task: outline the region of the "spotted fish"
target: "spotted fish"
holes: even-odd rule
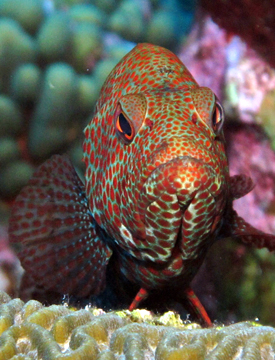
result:
[[[262,233],[247,223],[233,210],[232,201],[252,191],[253,183],[246,175],[229,176],[223,131],[224,117],[223,108],[213,92],[208,88],[199,86],[187,69],[173,53],[161,47],[148,44],[139,44],[122,59],[110,74],[104,84],[92,119],[84,131],[85,137],[83,148],[86,168],[84,185],[79,178],[68,156],[55,155],[39,167],[27,185],[18,196],[12,209],[9,231],[10,241],[14,246],[25,270],[37,284],[47,289],[83,297],[102,293],[106,285],[106,273],[111,263],[116,265],[117,275],[140,288],[130,305],[131,310],[155,290],[162,289],[169,293],[169,289],[175,289],[187,302],[202,322],[210,326],[211,322],[203,307],[190,287],[190,283],[202,263],[209,248],[215,240],[230,237],[236,237],[259,248],[266,247],[273,251],[275,247],[275,236]]]

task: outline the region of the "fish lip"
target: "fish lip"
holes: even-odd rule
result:
[[[195,158],[187,155],[182,155],[180,156],[174,156],[172,157],[168,160],[156,166],[149,172],[144,180],[140,189],[138,200],[138,204],[143,203],[143,211],[155,201],[157,197],[152,195],[153,196],[149,196],[147,190],[146,191],[146,186],[150,186],[150,182],[153,182],[152,183],[156,181],[158,176],[161,174],[162,170],[168,167],[173,165],[176,161],[180,161],[181,162],[183,171],[184,171],[184,165],[188,166],[188,163],[193,162],[203,165],[201,166],[205,166],[206,163],[200,159]],[[141,216],[142,218],[142,213],[143,212],[139,211]],[[144,203],[144,196],[146,200],[146,203]],[[155,177],[156,179],[153,178]]]
[[[181,254],[181,240],[182,220],[186,211],[190,205],[200,187],[195,186],[187,187],[185,181],[182,182],[182,187],[177,185],[182,181],[185,171],[189,171],[194,169],[194,174],[200,174],[200,167],[206,167],[205,171],[209,176],[216,175],[215,169],[202,159],[186,155],[175,156],[170,160],[163,163],[150,172],[143,185],[139,195],[138,205],[137,209],[139,213],[141,222],[144,224],[146,236],[144,238],[150,245],[149,247],[154,254],[154,245],[157,240],[151,240],[152,236],[159,236],[154,234],[155,228],[158,232],[157,226],[158,210],[152,210],[157,212],[155,216],[150,217],[147,212],[149,208],[155,201],[157,205],[160,198],[164,199],[159,202],[160,206],[166,200],[169,207],[159,207],[160,219],[167,221],[170,217],[166,218],[165,211],[171,211],[173,222],[171,229],[171,233],[164,233],[162,240],[170,245],[166,247],[166,252],[157,258],[152,258],[151,254],[143,249],[141,251],[141,258],[160,264],[167,264],[173,257],[174,253]],[[197,251],[189,256],[197,256]],[[167,172],[161,170],[166,167]],[[204,189],[204,180],[201,185]],[[164,200],[166,195],[168,195],[168,199]],[[148,221],[146,226],[146,216]],[[154,224],[151,222],[153,218]],[[165,227],[169,225],[162,225]]]
[[[197,163],[198,166],[207,167],[209,172],[215,177],[217,175],[213,167],[209,164],[202,158],[188,155],[177,155],[166,158],[164,162],[160,164],[155,166],[152,171],[148,172],[146,177],[143,182],[139,192],[138,203],[143,202],[145,197],[146,199],[146,186],[149,185],[150,181],[154,182],[153,178],[158,176],[164,168],[171,166],[178,161],[181,163],[183,172],[185,171],[185,167],[192,163]],[[156,200],[156,196],[148,197],[146,200],[146,205],[144,202],[143,211],[149,206]],[[167,145],[162,145],[152,154],[151,158],[153,158],[153,166],[156,162],[156,157],[159,153],[159,149],[165,149]],[[142,218],[142,212],[139,211],[141,216]],[[193,192],[190,188],[190,194]],[[174,167],[177,167],[176,163]],[[175,175],[176,177],[176,172]]]
[[[148,175],[142,185],[141,189],[143,189],[145,184],[150,181],[151,178],[156,174],[160,172],[162,168],[165,168],[169,166],[169,165],[173,165],[173,162],[180,161],[182,164],[182,168],[184,172],[184,165],[189,166],[187,165],[191,162],[195,163],[194,162],[203,166],[208,166],[210,171],[215,175],[215,171],[202,159],[187,155],[179,155],[175,156],[172,156],[166,161],[156,166]]]

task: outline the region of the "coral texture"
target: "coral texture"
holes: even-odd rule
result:
[[[165,324],[165,315],[161,317],[153,317],[148,311],[140,310],[134,314],[129,312],[111,313],[103,313],[96,309],[83,309],[79,310],[71,309],[63,305],[54,305],[46,307],[33,299],[25,303],[19,299],[11,299],[7,294],[0,292],[0,359],[46,359],[87,360],[92,359],[111,360],[123,358],[132,359],[157,359],[161,360],[176,359],[207,359],[234,360],[237,355],[239,359],[272,359],[275,354],[275,328],[256,325],[248,322],[239,323],[225,327],[221,326],[210,329],[201,329],[198,325],[178,323],[177,326],[173,326],[173,320]],[[168,318],[172,316],[168,314]]]

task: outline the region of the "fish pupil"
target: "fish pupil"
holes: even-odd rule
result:
[[[120,113],[119,118],[119,124],[121,129],[124,135],[125,133],[127,136],[131,136],[132,132],[131,126],[130,125],[128,121],[123,114],[124,113]]]
[[[217,108],[215,108],[213,115],[213,125],[216,126],[217,122]]]
[[[219,133],[223,125],[224,121],[224,114],[223,109],[219,102],[217,100],[216,102],[216,106],[212,116],[213,127],[215,132]]]

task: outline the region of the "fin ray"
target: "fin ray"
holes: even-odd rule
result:
[[[14,245],[24,268],[37,283],[49,290],[60,292],[61,288],[66,289],[66,293],[70,293],[78,296],[78,291],[82,296],[98,293],[104,289],[106,268],[112,252],[108,246],[97,232],[97,226],[89,208],[83,185],[67,155],[55,155],[44,163],[37,169],[27,185],[18,196],[12,208],[9,230],[10,243]],[[90,280],[85,275],[85,267],[90,272]]]
[[[237,238],[247,244],[255,247],[260,248],[266,247],[268,250],[273,251],[275,250],[275,235],[265,233],[255,228],[244,220],[243,218],[239,216],[234,209],[230,214],[230,218],[227,222],[227,234],[229,228],[229,234],[228,236]]]

